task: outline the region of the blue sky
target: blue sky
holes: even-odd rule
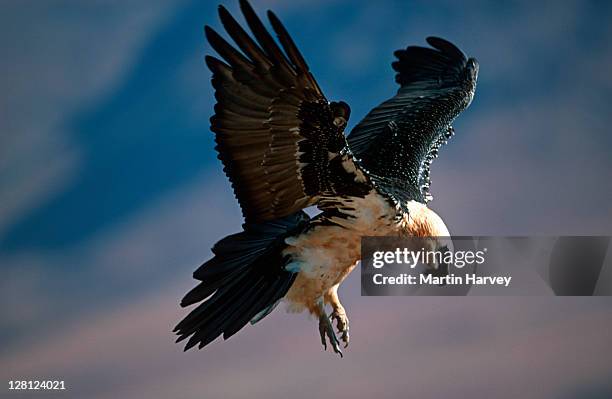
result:
[[[189,286],[191,271],[208,257],[211,243],[240,227],[240,215],[214,153],[208,122],[214,102],[203,57],[210,52],[201,32],[204,23],[219,28],[215,1],[145,1],[90,1],[4,2],[0,16],[0,79],[3,89],[0,110],[0,267],[6,277],[0,282],[0,310],[2,314],[0,364],[12,359],[17,370],[34,373],[45,369],[29,368],[16,353],[30,347],[32,357],[41,356],[46,340],[50,346],[88,325],[113,326],[107,319],[129,320],[129,314],[158,305],[165,324],[144,324],[161,338],[182,313],[175,305]],[[479,84],[473,105],[455,123],[457,134],[432,167],[434,207],[445,219],[453,234],[610,234],[612,218],[612,169],[609,103],[612,95],[611,6],[608,2],[534,2],[286,1],[252,1],[262,16],[264,9],[273,8],[292,34],[329,100],[346,100],[353,109],[349,127],[396,90],[390,65],[393,50],[412,44],[423,44],[426,35],[447,37],[480,62]],[[604,338],[588,327],[609,327],[609,302],[544,303],[527,312],[519,299],[501,305],[524,336],[545,334],[530,326],[534,318],[546,320],[546,328],[562,328],[564,319],[553,315],[568,305],[567,323],[582,319],[593,338],[586,353],[601,353]],[[420,307],[387,301],[381,309],[359,296],[354,278],[347,286],[346,297],[363,308],[361,319],[393,323],[391,315],[406,312],[405,320],[445,327]],[[266,323],[241,335],[238,345],[214,343],[214,352],[229,364],[255,335],[262,341],[274,326]],[[277,312],[272,323],[288,322],[288,329],[309,339],[315,328],[311,321]],[[454,312],[464,316],[473,305],[492,318],[500,317],[491,306],[475,302],[453,306]],[[70,377],[85,381],[96,373],[72,370],[67,359],[58,359]],[[309,365],[323,357],[314,338],[307,346],[318,351],[306,358]],[[546,353],[541,361],[563,364],[570,358]],[[563,347],[579,337],[570,330],[556,342]],[[93,398],[106,395],[91,384],[81,388]],[[207,353],[188,355],[190,367],[204,361]],[[170,364],[181,364],[181,354],[162,352]],[[447,312],[450,327],[462,329],[458,316]],[[140,332],[127,331],[116,340],[133,340]],[[72,355],[91,361],[83,347]],[[499,368],[529,381],[518,369],[507,369]],[[346,379],[364,371],[355,365]],[[223,3],[236,14],[238,2]],[[389,346],[385,359],[398,361]],[[470,314],[471,323],[489,323]],[[517,345],[528,345],[528,338],[516,338]],[[445,303],[436,299],[428,313]],[[574,382],[577,386],[589,379],[577,376]],[[265,355],[253,350],[252,362]],[[124,381],[126,393],[138,391]],[[154,375],[167,376],[168,372],[156,369]],[[450,349],[466,350],[463,342]],[[495,360],[484,358],[480,368]],[[466,392],[479,393],[477,384]],[[363,326],[365,336],[374,328]],[[110,383],[122,379],[108,376]],[[287,360],[283,367],[296,366]]]

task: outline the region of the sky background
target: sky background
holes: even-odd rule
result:
[[[240,212],[216,157],[208,124],[214,101],[203,58],[210,50],[201,34],[204,23],[219,28],[215,1],[0,1],[0,384],[3,397],[8,379],[64,379],[70,391],[52,397],[97,398],[238,398],[385,397],[612,398],[612,301],[608,298],[361,298],[357,272],[339,290],[351,320],[351,344],[343,360],[321,350],[316,322],[305,315],[288,315],[280,308],[254,328],[248,327],[227,342],[217,341],[202,351],[182,352],[182,346],[173,344],[172,327],[185,313],[177,303],[192,285],[191,272],[211,255],[209,249],[216,240],[240,229]],[[393,51],[435,35],[451,40],[481,64],[474,104],[453,124],[457,133],[432,167],[432,207],[442,215],[452,234],[554,235],[565,234],[610,234],[612,227],[612,114],[609,109],[612,96],[612,3],[601,1],[447,2],[310,0],[252,2],[259,14],[272,7],[291,33],[329,100],[345,100],[352,106],[351,128],[373,107],[396,92],[391,66]],[[236,0],[223,3],[238,17]]]

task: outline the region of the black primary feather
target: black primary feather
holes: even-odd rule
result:
[[[430,37],[426,40],[433,48],[411,46],[395,52],[397,59],[392,65],[400,87],[396,95],[372,110],[352,131],[347,138],[351,149],[380,191],[392,197],[402,207],[409,199],[425,203],[429,197],[429,168],[439,149],[453,133],[451,124],[455,117],[469,105],[474,95],[478,69],[476,59],[469,59],[453,44],[441,38]]]
[[[346,171],[336,170],[340,175],[330,172],[334,157],[348,156],[347,163],[352,163],[343,132],[351,110],[345,102],[329,103],[310,72],[304,58],[278,18],[270,11],[268,16],[282,48],[275,41],[247,1],[241,0],[240,7],[254,39],[247,33],[224,7],[219,6],[219,16],[226,31],[241,51],[235,48],[210,27],[205,27],[206,38],[223,61],[209,55],[205,61],[213,74],[212,82],[217,102],[214,115],[211,119],[211,130],[215,133],[216,149],[242,209],[246,222],[263,222],[290,215],[306,207],[317,204],[321,196],[335,195],[337,187],[346,185]],[[368,187],[364,187],[356,191],[367,192]]]

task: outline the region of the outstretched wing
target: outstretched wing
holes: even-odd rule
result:
[[[399,59],[392,64],[400,88],[395,96],[373,109],[352,131],[348,137],[350,148],[378,187],[392,197],[401,205],[408,200],[427,201],[429,196],[429,166],[438,153],[438,149],[453,133],[451,123],[457,115],[469,105],[473,97],[477,79],[478,65],[474,58],[468,59],[459,49],[449,42],[440,38],[430,37],[426,40],[433,48],[411,46],[393,53]]]
[[[329,167],[331,160],[338,156],[347,145],[343,132],[351,110],[344,102],[329,103],[311,74],[304,59],[278,18],[269,10],[268,16],[282,46],[284,54],[246,0],[240,0],[240,6],[255,40],[245,32],[225,8],[219,7],[220,18],[226,30],[242,52],[237,50],[207,25],[205,31],[207,39],[224,61],[211,56],[206,57],[207,65],[213,73],[212,83],[216,91],[215,115],[211,119],[211,129],[216,135],[218,158],[224,163],[224,170],[230,180],[247,222],[261,222],[286,216],[316,203],[320,194],[334,192],[334,175]]]

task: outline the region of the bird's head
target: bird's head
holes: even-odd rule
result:
[[[333,121],[334,125],[341,129],[345,128],[348,122],[350,115],[351,110],[348,104],[343,101],[337,102],[331,102],[330,107],[332,111],[333,117]]]

